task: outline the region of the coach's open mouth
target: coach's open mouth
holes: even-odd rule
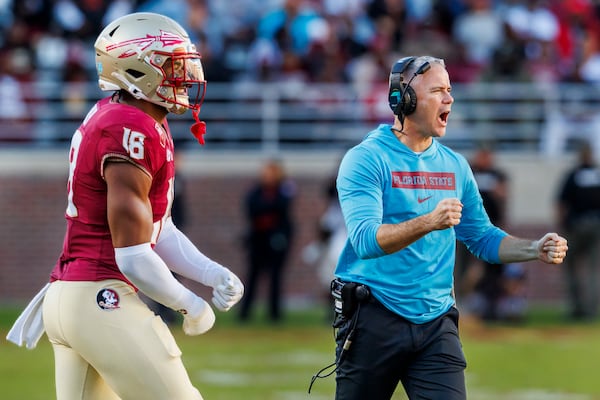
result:
[[[448,110],[447,112],[445,112],[441,113],[439,117],[440,121],[443,125],[446,125],[448,120],[448,117],[450,113]]]

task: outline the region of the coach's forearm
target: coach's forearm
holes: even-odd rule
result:
[[[538,258],[537,241],[533,240],[517,238],[509,235],[502,239],[499,250],[499,259],[501,263],[506,263],[528,261],[533,260]]]
[[[391,254],[400,250],[401,250],[424,236],[431,231],[427,216],[422,216],[410,220],[395,224],[382,224],[379,228],[376,236],[378,244],[386,254]]]

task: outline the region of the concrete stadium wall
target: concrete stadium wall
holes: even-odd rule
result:
[[[0,304],[24,304],[47,281],[49,273],[59,254],[64,233],[65,185],[67,174],[66,151],[18,150],[0,149]],[[181,153],[180,173],[187,181],[186,201],[189,213],[188,235],[205,253],[244,277],[245,273],[244,253],[241,244],[245,223],[241,211],[241,199],[257,174],[263,155],[256,154],[210,151],[202,148]],[[341,153],[287,153],[279,155],[298,188],[298,197],[293,211],[297,226],[297,235],[287,268],[284,291],[289,308],[322,301],[323,291],[317,280],[314,266],[306,264],[301,257],[302,249],[314,239],[318,219],[325,206],[322,194],[328,179],[334,174]],[[498,154],[498,165],[507,172],[510,179],[509,232],[536,238],[547,230],[553,228],[553,198],[564,173],[573,161],[569,154],[559,159],[546,159],[534,154]],[[533,262],[527,264],[529,298],[532,303],[562,303],[564,290],[560,268]],[[200,293],[208,293],[202,285],[192,285]]]

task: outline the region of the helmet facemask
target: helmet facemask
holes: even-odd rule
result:
[[[206,84],[199,54],[195,52],[187,52],[183,49],[177,49],[171,53],[156,51],[150,56],[148,61],[162,76],[162,81],[156,91],[157,96],[164,102],[164,106],[171,112],[178,114],[183,114],[188,109],[195,111],[199,111],[205,95]]]

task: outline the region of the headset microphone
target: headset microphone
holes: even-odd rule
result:
[[[426,72],[431,68],[431,64],[428,62],[426,62],[422,65],[421,65],[415,73],[415,76],[420,74],[424,74]]]

